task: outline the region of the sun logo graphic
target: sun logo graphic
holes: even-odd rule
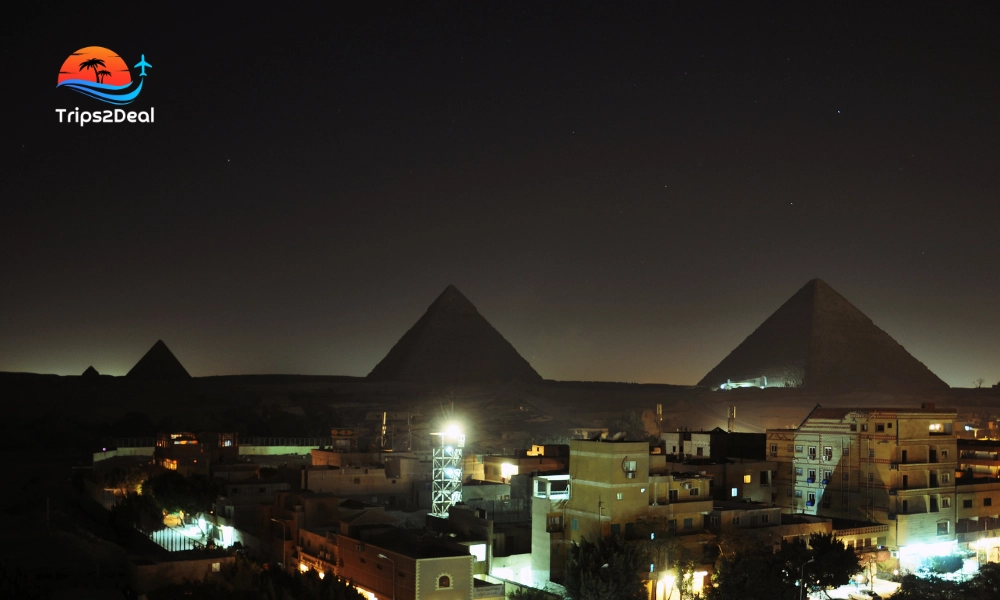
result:
[[[141,68],[138,85],[134,87],[130,70],[124,60],[116,53],[106,48],[95,46],[90,46],[76,51],[65,60],[59,72],[57,87],[67,87],[77,92],[98,100],[115,105],[125,105],[131,103],[140,94],[147,69],[152,67],[145,59],[144,54],[134,68]]]
[[[90,46],[73,52],[63,63],[58,75],[56,88],[66,88],[102,102],[119,106],[129,105],[139,96],[151,65],[146,61],[144,53],[133,68],[140,69],[136,83],[127,64],[116,52],[100,46]],[[66,122],[75,122],[81,125],[92,122],[153,122],[153,110],[138,112],[126,112],[122,109],[80,112],[77,108],[72,110],[66,109],[56,109],[60,122],[66,117]]]

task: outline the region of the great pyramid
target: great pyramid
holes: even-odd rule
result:
[[[81,377],[90,378],[99,377],[99,373],[91,364],[81,375]]]
[[[785,386],[824,390],[915,390],[948,389],[947,385],[864,314],[822,280],[810,280],[698,383],[702,386],[716,388],[730,380],[734,382],[766,377],[768,386]]]
[[[501,334],[497,332],[455,286],[449,285],[430,306],[422,317],[402,337],[368,375],[368,379],[381,381],[476,383],[491,383],[515,381],[532,382],[541,381],[541,377]]]
[[[190,375],[162,340],[158,340],[152,347],[133,367],[125,376],[129,378],[147,380],[177,380],[190,379]]]

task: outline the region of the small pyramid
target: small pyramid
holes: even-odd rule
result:
[[[728,381],[736,382],[766,377],[768,387],[782,386],[832,390],[897,390],[948,389],[947,385],[858,309],[822,280],[815,279],[809,282],[788,300],[720,363],[700,381],[698,385],[716,388]]]
[[[369,380],[388,381],[472,383],[493,383],[514,381],[537,382],[542,378],[502,335],[494,329],[469,300],[454,285],[449,285],[430,306],[422,317],[402,337],[368,375]]]
[[[99,373],[93,366],[89,366],[82,374],[81,377],[90,378],[99,377]]]
[[[169,380],[190,379],[190,375],[162,340],[158,340],[152,347],[133,367],[125,376],[133,379],[156,380]]]

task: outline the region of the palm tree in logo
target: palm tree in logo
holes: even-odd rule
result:
[[[103,83],[103,79],[112,75],[110,71],[104,70],[99,70],[101,71],[97,71],[96,75],[98,78],[99,83]]]
[[[95,73],[95,80],[100,81],[98,74],[98,67],[106,67],[104,60],[96,57],[80,62],[79,69],[81,72],[85,69],[92,69]]]

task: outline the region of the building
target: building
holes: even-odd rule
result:
[[[236,463],[239,458],[238,434],[234,433],[224,433],[204,432],[196,434],[189,432],[178,432],[176,433],[162,433],[157,436],[154,452],[154,462],[166,469],[177,471],[186,476],[197,474],[207,476],[211,474],[212,465],[220,463]]]
[[[907,546],[930,545],[942,550],[955,546],[955,471],[957,467],[957,449],[953,429],[956,413],[954,409],[939,409],[929,402],[918,408],[882,408],[856,409],[816,407],[797,428],[767,430],[768,458],[777,462],[775,502],[784,512],[826,516],[889,525],[885,535],[877,536],[876,545],[889,547],[905,558]]]
[[[356,587],[378,600],[470,600],[474,598],[504,598],[504,586],[482,580],[487,586],[477,586],[473,574],[474,558],[466,547],[437,539],[421,540],[402,530],[397,529],[368,536],[338,534],[338,576],[351,580]],[[478,592],[481,587],[486,592]]]
[[[660,439],[664,454],[674,457],[679,460],[704,457],[718,461],[728,458],[765,459],[765,448],[766,434],[758,433],[728,432],[718,427],[709,431],[681,431],[661,433]]]
[[[977,476],[984,476],[996,478],[1000,477],[1000,440],[986,439],[958,439],[957,443],[959,470]]]

